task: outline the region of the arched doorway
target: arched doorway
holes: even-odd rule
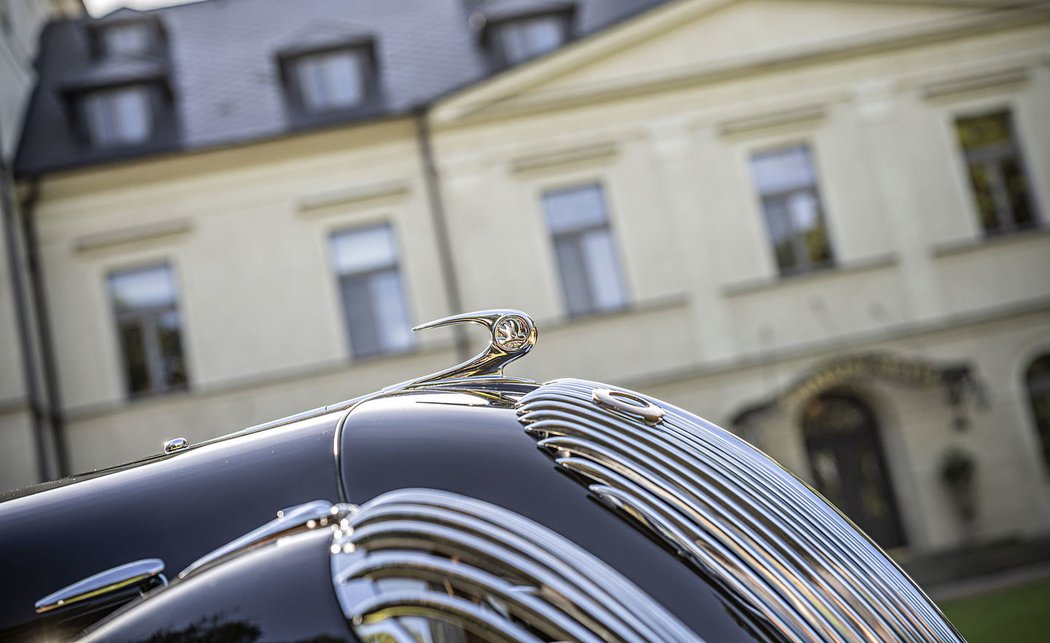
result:
[[[891,548],[905,545],[905,540],[879,436],[879,429],[876,418],[870,407],[852,395],[841,392],[828,392],[812,398],[803,408],[801,426],[816,489],[835,505],[882,547]]]

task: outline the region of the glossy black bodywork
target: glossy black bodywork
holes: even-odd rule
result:
[[[422,487],[449,491],[494,503],[551,528],[618,570],[708,641],[754,640],[723,596],[671,552],[596,501],[579,483],[558,472],[550,458],[542,452],[518,421],[511,400],[488,392],[453,392],[420,391],[366,402],[349,414],[341,436],[341,466],[349,502],[361,504],[385,492],[406,487]]]
[[[252,550],[227,562],[193,575],[117,614],[85,635],[84,641],[153,641],[157,642],[202,641],[249,643],[255,641],[287,641],[316,642],[357,641],[342,614],[331,584],[330,530],[319,530],[296,535]]]
[[[35,493],[23,493],[0,504],[0,640],[48,637],[63,639],[74,633],[34,614],[35,601],[69,584],[106,569],[145,557],[163,559],[170,578],[201,556],[273,518],[278,509],[317,499],[339,500],[338,478],[334,449],[335,428],[346,412],[335,412],[312,419],[194,447],[173,454],[50,484]]]
[[[0,574],[6,581],[0,589],[0,638],[43,633],[66,638],[80,630],[44,631],[33,612],[33,600],[101,570],[149,556],[164,559],[171,579],[198,558],[272,519],[277,510],[317,499],[362,504],[386,492],[411,487],[445,490],[496,504],[554,530],[612,566],[708,641],[754,640],[755,634],[727,597],[660,543],[593,498],[579,482],[560,472],[518,420],[514,403],[534,385],[508,383],[447,386],[396,392],[363,401],[352,408],[227,439],[76,480],[0,503],[0,549],[17,554],[0,559]],[[225,637],[236,640],[342,637],[334,623],[350,634],[336,602],[328,550],[330,530],[320,529],[283,539],[295,547],[267,545],[247,551],[134,602],[100,623],[94,634],[100,640],[179,640],[179,636]],[[310,598],[310,606],[293,607],[290,596]]]

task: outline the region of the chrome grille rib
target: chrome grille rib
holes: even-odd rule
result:
[[[927,640],[959,641],[960,637],[935,606],[885,554],[815,492],[762,453],[730,433],[683,410],[631,392],[618,393],[664,409],[663,417],[647,424],[622,403],[619,409],[597,404],[595,391],[602,391],[606,385],[579,380],[560,380],[543,385],[520,399],[519,416],[526,428],[553,457],[558,466],[583,478],[593,494],[672,547],[686,561],[723,588],[768,633],[794,641]]]
[[[332,543],[334,581],[340,602],[362,640],[438,640],[450,628],[489,640],[530,641],[699,641],[698,637],[646,593],[604,563],[550,529],[503,508],[457,494],[437,490],[409,489],[389,492],[362,506],[341,524]]]

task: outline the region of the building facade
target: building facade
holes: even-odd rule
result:
[[[40,452],[54,450],[35,439],[43,437],[40,427],[47,422],[46,407],[39,392],[43,386],[40,370],[35,367],[40,358],[35,331],[37,324],[30,311],[16,306],[15,301],[30,298],[30,281],[27,275],[26,248],[17,210],[13,166],[25,110],[36,80],[34,65],[40,31],[49,19],[79,16],[85,11],[80,0],[11,0],[0,3],[0,369],[0,451],[3,455],[0,487],[7,488],[56,474],[53,461]]]
[[[397,77],[412,49],[383,16],[359,16],[335,27],[251,33],[273,45],[261,60],[242,61],[245,76],[220,82],[186,63],[201,24],[222,24],[238,4],[214,2],[52,26],[52,42],[80,28],[97,52],[80,76],[63,79],[66,103],[47,102],[60,85],[41,80],[18,168],[37,233],[67,455],[73,470],[90,469],[156,453],[163,439],[181,435],[194,442],[272,418],[356,395],[457,362],[459,350],[451,331],[407,332],[415,324],[462,310],[511,307],[529,311],[540,323],[540,344],[519,370],[541,380],[570,375],[624,384],[690,409],[743,434],[821,491],[885,546],[914,554],[1050,532],[1050,383],[1050,125],[1050,8],[1047,3],[715,0],[681,0],[599,17],[591,2],[451,3],[447,18],[476,52],[425,51],[452,75],[412,96],[400,91],[427,81]],[[273,96],[256,96],[250,109],[228,95],[266,75]],[[47,129],[61,108],[72,112],[68,134]],[[134,36],[106,30],[145,24]],[[189,100],[205,86],[209,100]]]

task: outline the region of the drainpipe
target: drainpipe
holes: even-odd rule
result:
[[[70,475],[65,430],[65,421],[62,406],[47,303],[46,292],[39,254],[39,243],[36,227],[35,207],[40,193],[39,178],[35,176],[30,179],[29,190],[22,202],[21,211],[23,218],[29,280],[32,296],[33,311],[37,322],[37,334],[39,338],[44,386],[47,402],[47,414],[52,433],[59,476]]]
[[[13,195],[14,183],[11,167],[4,159],[0,157],[0,214],[2,221],[18,336],[21,347],[22,368],[26,390],[26,401],[29,408],[36,460],[37,478],[40,483],[55,477],[48,454],[45,432],[45,413],[40,395],[37,357],[31,337],[31,323],[23,270],[23,263],[20,259],[21,251],[18,240],[21,236],[21,230],[16,218]]]
[[[414,113],[426,191],[436,237],[439,260],[451,315],[459,314],[465,312],[456,274],[455,262],[450,239],[446,213],[441,193],[438,173],[434,160],[427,112],[425,108],[418,108]],[[455,347],[460,359],[465,360],[471,356],[468,339],[463,325],[453,325]]]

